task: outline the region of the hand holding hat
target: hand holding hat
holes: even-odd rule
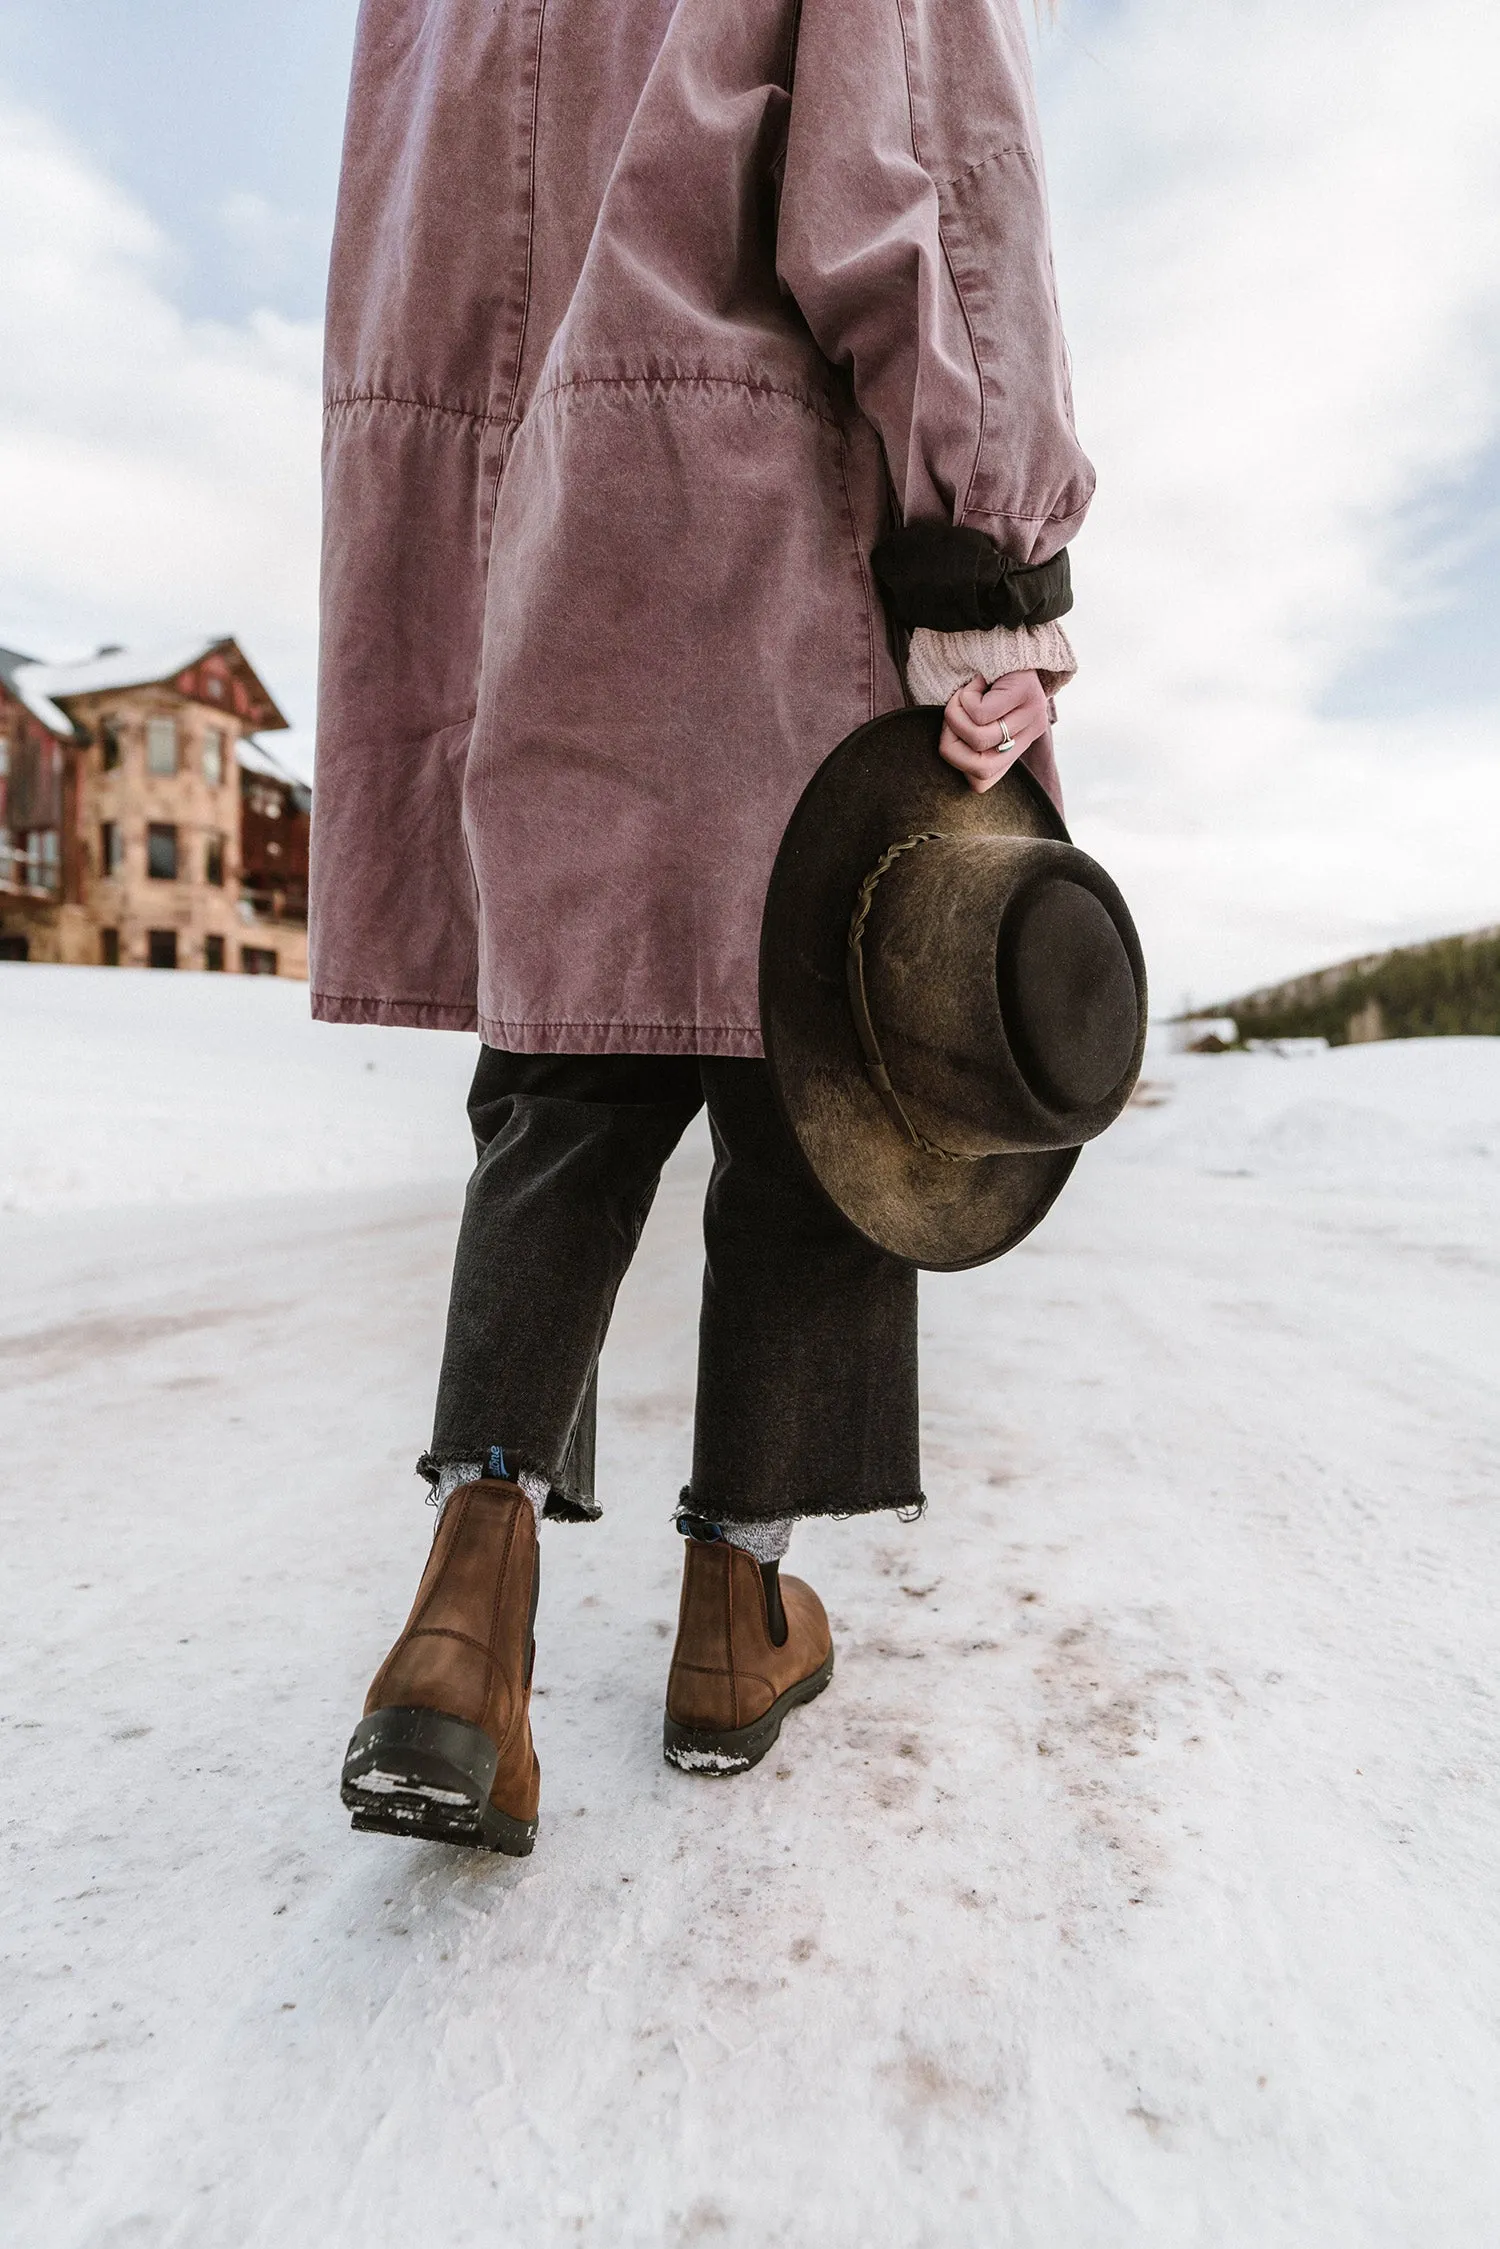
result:
[[[1046,730],[1049,723],[1047,697],[1035,670],[1003,674],[988,685],[979,673],[952,695],[945,708],[938,753],[966,777],[971,788],[982,793],[995,785],[1018,759]]]
[[[1119,1116],[1138,1078],[1146,1031],[1146,979],[1139,941],[1125,901],[1104,869],[1072,845],[1059,812],[1020,764],[979,793],[937,754],[944,713],[924,707],[893,712],[856,730],[822,763],[791,817],[774,865],[763,918],[760,985],[763,1040],[779,1101],[810,1168],[836,1206],[869,1240],[923,1268],[958,1269],[994,1259],[1026,1236],[1056,1199],[1084,1144]]]

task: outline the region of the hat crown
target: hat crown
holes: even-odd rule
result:
[[[1130,1094],[1144,1031],[1144,982],[1134,924],[1105,870],[1069,843],[1027,835],[927,834],[890,860],[873,886],[860,940],[869,1017],[897,1105],[910,1131],[939,1151],[966,1158],[1076,1148],[1112,1123]]]
[[[1002,1015],[1014,1059],[1041,1100],[1057,1112],[1087,1111],[1108,1100],[1131,1064],[1135,1044],[1137,1007],[1135,977],[1116,922],[1096,893],[1066,876],[1045,875],[1025,888],[1006,913],[999,932],[995,967]]]

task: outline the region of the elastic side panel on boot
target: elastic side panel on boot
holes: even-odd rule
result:
[[[772,1645],[778,1647],[785,1645],[789,1629],[781,1596],[778,1561],[759,1564],[765,1595],[769,1637]]]

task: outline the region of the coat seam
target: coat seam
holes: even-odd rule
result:
[[[955,513],[955,521],[966,520],[979,475],[987,429],[987,402],[983,364],[979,353],[972,320],[956,271],[940,206],[938,220],[938,233],[944,259],[964,323],[974,364],[978,397],[979,417],[971,469],[961,505]]]
[[[787,387],[738,376],[658,373],[627,376],[565,377],[534,394],[527,413],[547,400],[570,390],[589,388],[669,388],[692,387],[742,389],[757,395],[785,398],[832,428],[841,429],[839,418],[813,396]],[[505,413],[373,390],[328,393],[323,402],[326,413],[361,405],[380,405],[467,421],[483,427],[494,426],[516,430],[527,417],[508,409]]]
[[[511,392],[506,421],[515,421],[522,377],[532,289],[533,259],[535,228],[537,159],[536,150],[536,132],[539,108],[541,59],[548,0],[540,0],[532,67],[530,128],[527,141],[528,161],[528,198],[522,309]]]
[[[894,0],[902,46],[903,72],[907,101],[909,132],[915,161],[931,183],[938,209],[937,226],[938,239],[944,262],[965,329],[974,366],[978,404],[978,425],[971,468],[961,504],[955,508],[955,522],[965,519],[977,481],[987,427],[987,407],[984,372],[969,311],[959,282],[944,225],[938,177],[926,163],[918,136],[910,67],[910,54],[903,0]]]
[[[326,412],[358,405],[382,405],[469,421],[483,426],[508,424],[516,419],[512,413],[454,405],[439,401],[370,389],[327,393],[323,403]]]
[[[851,542],[860,578],[864,608],[867,648],[867,703],[870,718],[875,717],[876,679],[876,660],[870,579],[865,557],[856,531],[854,508],[848,469],[848,450],[844,432],[841,428],[838,433],[840,469]]]
[[[971,162],[941,173],[929,169],[928,175],[937,187],[949,186],[959,181],[971,178],[981,170],[1008,157],[1018,155],[1030,160],[1031,152],[1026,142],[1018,140],[1003,144]]]
[[[487,1018],[503,1028],[518,1030],[549,1029],[629,1028],[635,1030],[661,1030],[711,1032],[737,1032],[749,1030],[753,1026],[698,1022],[696,1018],[689,1020],[661,1020],[618,1017],[592,1018],[547,1017],[513,1019],[502,1017]]]
[[[685,387],[738,389],[762,396],[783,397],[834,429],[841,428],[837,417],[809,395],[772,383],[752,381],[746,377],[697,374],[641,374],[626,376],[585,376],[562,378],[535,394],[528,410],[533,410],[546,400],[568,391],[590,388],[610,388],[663,389]]]
[[[1028,524],[1072,523],[1079,520],[1086,511],[1087,502],[1082,506],[1076,506],[1042,515],[1035,512],[1018,509],[1000,509],[976,508],[972,512],[975,517],[986,517],[1001,521]]]

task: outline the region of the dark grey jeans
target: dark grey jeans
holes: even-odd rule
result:
[[[441,1463],[481,1459],[495,1474],[530,1469],[551,1480],[550,1514],[593,1518],[596,1370],[619,1286],[635,1250],[666,1159],[705,1102],[716,1157],[708,1189],[692,1478],[683,1506],[713,1520],[749,1521],[919,1506],[915,1271],[869,1244],[833,1208],[813,1182],[777,1109],[762,1061],[673,1057],[517,1055],[484,1048],[467,1104],[478,1150],[457,1246],[432,1445],[420,1466],[433,1477]]]

